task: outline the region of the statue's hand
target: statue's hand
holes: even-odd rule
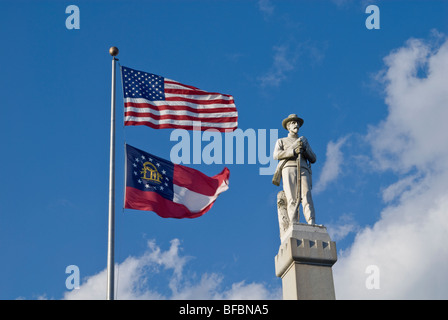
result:
[[[293,149],[302,148],[303,146],[302,138],[300,138],[296,140],[292,145],[292,147]]]

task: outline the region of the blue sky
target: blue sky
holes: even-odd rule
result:
[[[280,122],[288,115],[295,112],[306,121],[299,132],[307,137],[318,159],[313,166],[313,195],[316,208],[316,222],[325,225],[336,242],[340,259],[333,267],[337,299],[448,298],[447,277],[443,269],[448,259],[446,246],[448,221],[448,162],[445,119],[448,114],[446,76],[448,69],[448,1],[363,1],[345,0],[323,1],[170,1],[0,1],[0,14],[2,111],[0,130],[3,139],[0,193],[0,299],[105,299],[106,276],[111,56],[107,53],[110,46],[118,46],[120,65],[158,74],[205,90],[233,94],[239,114],[239,128],[244,131],[262,130],[278,132],[278,138],[287,135]],[[124,142],[167,159],[177,142],[169,140],[172,130],[156,130],[141,126],[124,128],[121,82],[117,76],[116,256],[118,285],[117,299],[239,299],[281,299],[281,280],[275,277],[274,258],[280,245],[275,197],[280,188],[271,184],[272,175],[260,175],[261,161],[249,165],[246,145],[244,163],[196,164],[188,165],[212,176],[227,166],[230,170],[230,187],[204,216],[196,219],[163,219],[151,212],[123,210]],[[367,30],[365,8],[372,3],[380,8],[380,29]],[[82,279],[80,289],[66,289],[66,266],[77,265]],[[66,7],[73,4],[80,9],[80,29],[66,29]],[[366,289],[367,266],[378,266],[381,288]],[[201,150],[209,143],[203,140]]]

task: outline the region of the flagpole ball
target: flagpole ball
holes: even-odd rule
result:
[[[111,56],[117,56],[119,52],[118,48],[113,46],[111,48],[110,46],[109,52]]]

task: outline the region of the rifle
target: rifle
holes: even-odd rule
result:
[[[302,200],[301,193],[301,161],[302,145],[302,141],[300,141],[298,146],[296,150],[298,149],[297,164],[297,200],[292,219],[291,218],[291,223],[298,222],[299,220],[299,207]]]

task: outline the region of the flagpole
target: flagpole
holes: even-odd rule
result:
[[[115,56],[118,55],[119,50],[115,47],[110,47],[109,52],[112,57],[112,72],[111,95],[111,111],[110,134],[110,160],[109,183],[109,205],[108,228],[108,246],[107,269],[107,300],[114,300],[114,255],[115,221],[115,86],[116,60]]]

